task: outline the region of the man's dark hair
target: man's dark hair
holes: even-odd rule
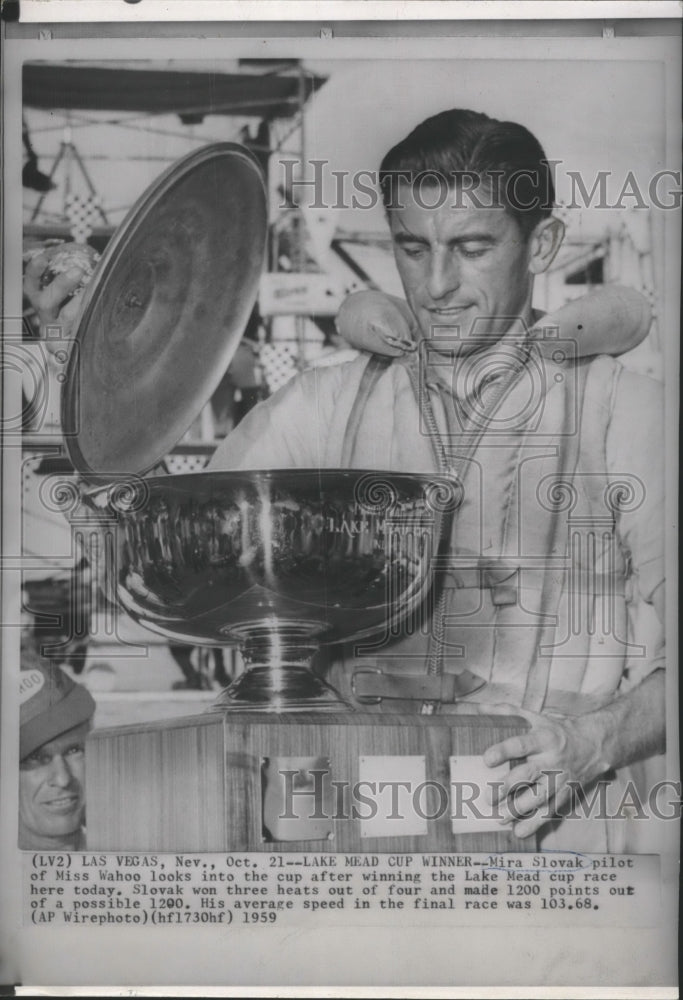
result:
[[[438,114],[425,120],[386,154],[380,167],[379,179],[385,208],[399,207],[394,183],[397,179],[408,180],[413,184],[433,180],[453,190],[459,183],[464,191],[471,192],[471,204],[502,205],[515,217],[524,236],[528,236],[536,225],[551,214],[555,196],[552,169],[539,142],[532,133],[520,124],[496,120],[482,113],[461,109],[453,109]]]

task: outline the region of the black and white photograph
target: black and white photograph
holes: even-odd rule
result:
[[[362,986],[392,995],[572,995],[675,996],[679,816],[676,561],[680,254],[680,21],[576,21],[574,29],[498,21],[481,34],[452,20],[409,32],[324,22],[295,36],[221,29],[129,32],[105,23],[79,35],[66,26],[4,25],[2,865],[8,900],[0,944],[3,978],[22,987],[214,988],[228,995],[348,995]]]

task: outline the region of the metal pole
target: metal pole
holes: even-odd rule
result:
[[[298,108],[300,144],[300,156],[302,176],[305,172],[306,138],[304,108],[306,98],[304,68],[299,60],[298,67]],[[305,267],[305,227],[303,215],[299,210],[296,217],[296,270],[302,272]],[[298,314],[295,318],[295,331],[297,343],[297,367],[302,370],[305,364],[304,354],[305,350],[305,318]]]
[[[63,140],[60,144],[59,150],[52,165],[49,176],[49,180],[53,181],[58,167],[64,155],[65,147]],[[34,222],[38,215],[45,199],[49,191],[41,193],[40,197],[33,209],[31,216],[30,222]]]

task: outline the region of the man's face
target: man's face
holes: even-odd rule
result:
[[[530,320],[533,279],[529,269],[532,253],[530,239],[524,238],[516,220],[503,206],[479,207],[466,198],[457,199],[452,190],[445,200],[437,187],[423,188],[418,203],[409,184],[401,184],[399,208],[391,209],[388,214],[397,265],[407,298],[419,326],[419,335],[438,348],[438,338],[443,337],[443,349],[462,355],[479,350],[498,339],[512,326],[515,317]],[[442,207],[424,207],[444,200]]]
[[[81,825],[84,806],[84,783],[85,761],[84,742],[91,724],[86,722],[48,742],[20,762],[19,807],[20,847],[34,849],[60,845],[77,833]]]

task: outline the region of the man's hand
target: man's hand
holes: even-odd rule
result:
[[[31,258],[26,267],[24,275],[24,291],[36,312],[40,324],[41,336],[45,337],[45,328],[49,326],[61,326],[60,339],[68,339],[73,336],[76,321],[79,315],[82,296],[82,290],[76,291],[88,272],[84,268],[75,266],[62,273],[58,273],[49,284],[41,288],[41,279],[52,259],[63,248],[56,245]],[[50,340],[46,339],[46,344],[49,350]]]
[[[497,796],[503,823],[512,824],[515,835],[524,838],[534,833],[570,800],[573,791],[569,781],[588,786],[602,774],[663,751],[665,744],[665,678],[663,669],[656,669],[627,694],[616,698],[597,710],[575,717],[561,717],[530,712],[509,704],[476,704],[480,714],[519,716],[531,723],[529,731],[489,747],[483,756],[484,764],[492,767],[512,760],[526,759],[512,768]]]
[[[497,796],[503,823],[512,823],[515,835],[522,838],[532,835],[572,797],[572,787],[569,782],[588,784],[609,768],[609,764],[603,759],[600,727],[594,714],[573,718],[536,714],[508,704],[482,704],[477,705],[478,712],[490,715],[516,715],[528,721],[531,727],[526,733],[511,737],[489,748],[483,758],[485,764],[492,767],[508,761],[526,759],[511,769]]]

